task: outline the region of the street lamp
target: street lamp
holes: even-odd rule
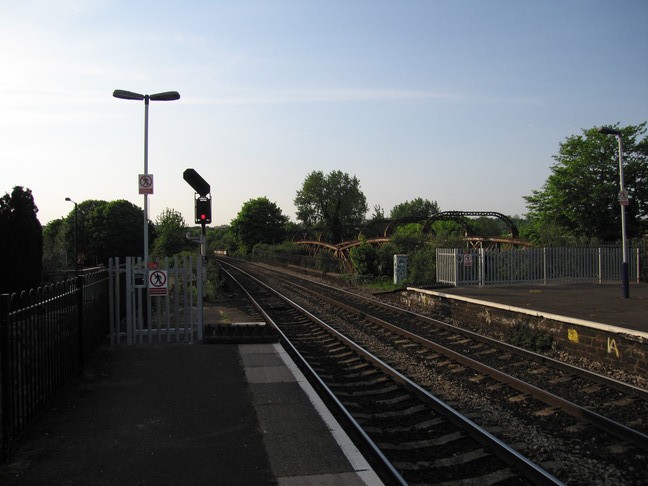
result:
[[[75,277],[78,277],[78,256],[77,251],[78,229],[78,207],[77,203],[72,200],[68,197],[66,197],[65,200],[74,204],[74,249],[75,271]]]
[[[623,148],[621,132],[619,130],[608,127],[601,127],[597,129],[599,133],[607,135],[615,135],[618,141],[619,159],[619,167],[620,189],[619,196],[621,215],[622,239],[622,263],[621,270],[622,290],[624,298],[629,298],[629,286],[628,263],[626,236],[626,228],[625,207],[628,203],[627,194],[624,183],[623,160]]]
[[[180,99],[180,94],[175,91],[164,92],[150,95],[145,95],[123,90],[115,90],[112,95],[117,98],[129,100],[144,100],[145,104],[145,121],[144,144],[144,176],[148,175],[148,120],[149,100],[158,101],[171,101]],[[144,193],[143,223],[144,245],[144,265],[148,265],[148,193]]]

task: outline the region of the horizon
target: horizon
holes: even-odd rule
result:
[[[1,195],[19,186],[31,189],[42,225],[67,216],[73,209],[66,196],[75,201],[124,199],[143,208],[136,181],[143,172],[144,103],[113,98],[116,88],[146,94],[176,90],[180,100],[150,103],[148,172],[154,176],[154,194],[148,197],[148,216],[153,222],[166,208],[178,211],[187,222],[193,221],[193,191],[182,178],[183,171],[192,167],[211,185],[213,226],[228,225],[248,200],[266,196],[295,222],[294,198],[309,172],[339,170],[358,178],[370,209],[378,205],[388,214],[395,205],[418,197],[438,203],[440,210],[493,211],[520,217],[528,212],[524,198],[544,186],[563,140],[598,125],[637,125],[648,118],[648,65],[645,61],[648,44],[648,1],[623,0],[612,5],[600,0],[531,2],[462,0],[455,2],[340,1],[214,2],[193,0],[166,9],[150,1],[29,0],[0,5],[0,38],[7,47],[0,54],[3,72],[0,107],[0,158],[5,166]]]

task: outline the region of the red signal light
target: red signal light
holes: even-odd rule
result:
[[[204,197],[200,197],[196,199],[196,203],[195,222],[198,224],[211,224],[211,199]]]

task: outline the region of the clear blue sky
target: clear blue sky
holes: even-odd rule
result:
[[[526,213],[524,196],[543,186],[562,140],[585,129],[604,124],[637,124],[648,119],[648,0],[337,0],[197,1],[77,0],[0,0],[0,195],[19,185],[32,189],[42,224],[67,215],[73,207],[64,199],[126,199],[142,207],[143,197],[138,195],[137,176],[143,172],[144,103],[112,98],[115,88],[148,94],[177,89],[180,101],[150,103],[149,170],[155,177],[155,194],[149,197],[149,216],[153,221],[167,207],[181,212],[188,224],[193,224],[193,190],[181,179],[185,168],[195,168],[212,186],[214,224],[228,224],[248,199],[266,196],[295,221],[294,197],[309,172],[339,170],[358,177],[370,208],[378,204],[388,213],[394,205],[417,197],[437,201],[442,210],[491,210],[513,215]]]

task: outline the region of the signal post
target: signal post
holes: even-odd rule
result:
[[[210,186],[193,168],[189,168],[184,171],[183,176],[184,180],[194,189],[195,219],[195,224],[201,224],[200,247],[201,256],[200,260],[197,292],[198,296],[198,317],[199,335],[202,339],[203,315],[203,298],[205,290],[206,256],[206,225],[211,223],[212,219],[211,214],[211,201]]]

